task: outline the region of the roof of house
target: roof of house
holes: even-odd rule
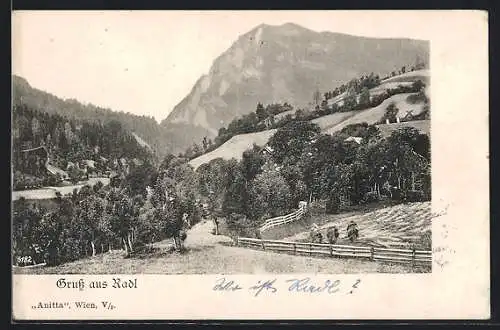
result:
[[[32,148],[21,150],[21,152],[32,152],[34,151],[43,150],[48,153],[48,152],[45,146],[41,146],[33,148]]]
[[[62,176],[64,179],[64,177],[68,177],[70,176],[66,172],[59,168],[55,166],[48,164],[47,163],[46,168],[50,173],[54,175],[58,174]]]
[[[350,142],[348,141],[353,141],[359,144],[361,144],[361,143],[363,139],[362,137],[355,137],[351,136],[347,138],[344,141]]]

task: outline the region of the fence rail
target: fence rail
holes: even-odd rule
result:
[[[270,240],[255,239],[251,238],[237,237],[235,242],[237,246],[253,248],[264,250],[289,253],[313,256],[317,256],[359,258],[375,261],[402,263],[417,265],[431,265],[432,261],[432,252],[413,249],[397,249],[369,247],[342,245],[313,243],[292,242],[288,241]]]
[[[274,227],[299,220],[304,215],[306,211],[306,207],[301,207],[296,211],[287,215],[277,217],[266,220],[263,225],[260,226],[259,230],[262,232]]]

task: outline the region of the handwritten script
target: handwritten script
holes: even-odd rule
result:
[[[245,287],[234,280],[223,277],[217,279],[212,289],[213,291],[224,292],[249,291],[255,297],[262,295],[271,295],[282,291],[286,293],[294,294],[313,295],[325,294],[329,295],[338,294],[352,294],[358,288],[361,282],[360,278],[348,283],[343,283],[339,280],[334,280],[330,279],[317,281],[309,277],[299,278],[293,278],[279,281],[275,278],[262,280],[258,280],[255,284]]]

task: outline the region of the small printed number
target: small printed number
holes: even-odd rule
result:
[[[20,257],[17,257],[17,260],[18,264],[23,264],[32,263],[32,259],[31,256],[24,256]]]

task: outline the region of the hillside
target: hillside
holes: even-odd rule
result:
[[[268,141],[270,137],[274,134],[276,130],[269,130],[267,131],[245,134],[235,136],[216,149],[192,160],[188,163],[195,169],[201,165],[217,158],[229,159],[233,158],[240,160],[244,151],[251,148],[255,144],[259,146],[264,146]]]
[[[419,104],[409,104],[406,99],[412,93],[401,93],[393,96],[384,101],[378,106],[364,110],[351,112],[351,116],[347,117],[346,119],[339,122],[333,117],[331,123],[326,120],[323,120],[322,124],[325,128],[321,130],[328,135],[341,130],[348,125],[365,122],[371,125],[376,124],[383,116],[388,105],[392,103],[399,109],[398,116],[402,117],[405,116],[408,111],[412,110],[414,115],[419,114],[423,109],[423,103]]]
[[[322,90],[328,90],[355,77],[372,72],[387,74],[404,66],[414,62],[416,57],[428,58],[429,50],[429,42],[404,39],[380,39],[360,37],[328,32],[315,32],[294,24],[288,24],[273,26],[263,24],[243,35],[225,52],[215,60],[208,73],[198,79],[191,91],[173,110],[161,124],[165,126],[182,123],[194,129],[204,128],[214,137],[217,133],[218,129],[228,124],[234,118],[253,111],[258,103],[293,102],[293,107],[305,107],[313,100],[313,93],[318,87]],[[198,142],[193,137],[192,142]]]
[[[349,111],[345,112],[338,112],[311,120],[314,123],[318,125],[323,133],[330,134],[341,130],[348,125],[365,122],[372,125],[377,123],[383,116],[388,105],[394,103],[399,110],[396,116],[403,117],[410,111],[414,115],[420,114],[424,108],[424,104],[421,102],[413,103],[408,101],[408,96],[416,94],[412,93],[400,93],[392,96],[385,100],[379,105],[375,107],[362,110]],[[191,160],[190,164],[195,168],[216,158],[221,157],[225,159],[240,159],[243,152],[254,144],[261,146],[265,145],[271,136],[274,134],[275,130],[271,130],[245,134],[241,134],[233,137],[228,141],[220,146],[216,149]],[[398,87],[412,84],[415,80],[422,80],[426,85],[426,95],[430,90],[430,74],[429,70],[418,70],[386,79],[379,85],[369,90],[372,97]],[[384,137],[396,128],[412,126],[416,128],[422,132],[428,134],[430,133],[430,120],[423,120],[421,121],[413,121],[402,123],[385,125],[378,125]],[[288,115],[294,116],[296,110],[291,110],[279,114],[275,116],[275,120],[277,121]],[[330,104],[334,103],[341,104],[343,99],[343,93],[329,102]]]
[[[73,99],[62,99],[54,95],[31,86],[26,79],[13,75],[12,85],[13,101],[13,106],[20,105],[25,105],[30,108],[50,114],[56,114],[71,119],[82,121],[108,123],[115,120],[121,123],[124,128],[134,133],[134,135],[142,145],[148,144],[160,157],[169,152],[178,152],[183,150],[176,145],[174,138],[177,137],[183,143],[182,134],[185,130],[183,125],[170,125],[168,130],[158,124],[154,118],[145,116],[139,116],[128,113],[103,108],[90,104],[85,104]],[[200,139],[207,133],[203,131],[197,135],[193,134]]]
[[[432,222],[431,209],[431,202],[420,202],[418,203],[400,204],[379,209],[364,213],[329,215],[325,214],[319,215],[310,220],[311,223],[316,223],[320,224],[321,233],[325,238],[327,229],[334,226],[338,228],[340,233],[339,244],[350,244],[346,238],[346,229],[349,222],[353,221],[357,223],[360,231],[360,236],[356,244],[384,247],[407,247],[413,244],[423,249],[430,249],[430,234]],[[309,236],[308,228],[302,232],[284,239],[294,241],[300,241],[307,240]]]

